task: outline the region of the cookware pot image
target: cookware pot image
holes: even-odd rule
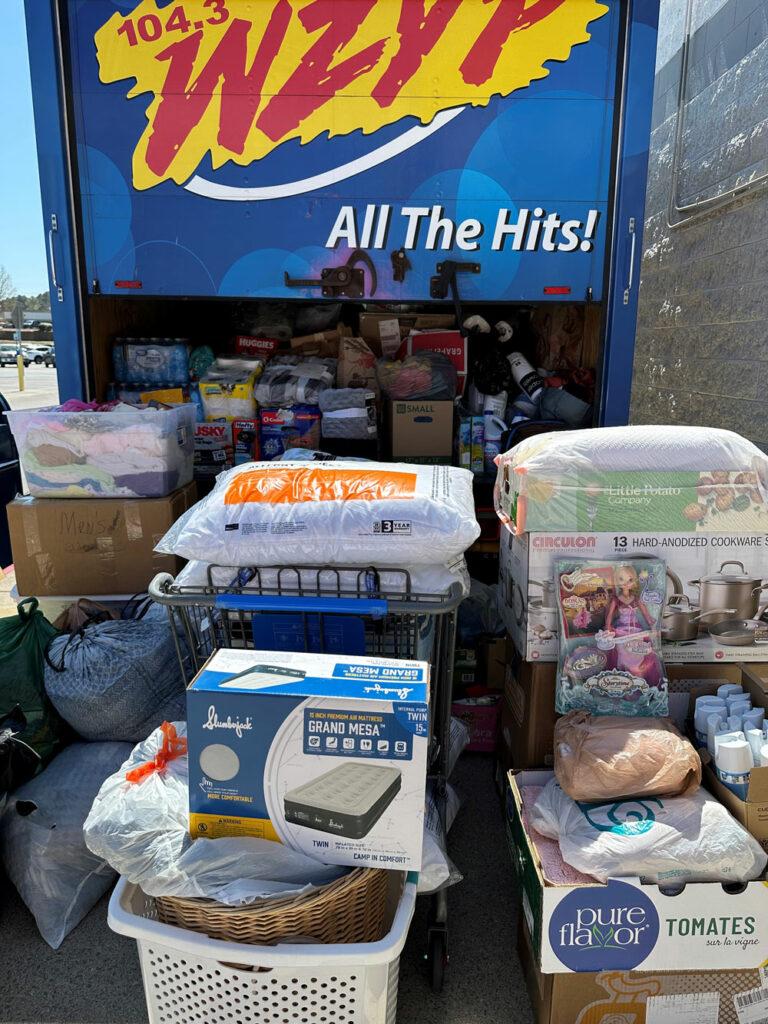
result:
[[[718,610],[728,607],[735,608],[735,618],[752,619],[757,618],[760,608],[760,593],[768,587],[760,577],[756,577],[747,572],[740,561],[724,561],[719,570],[698,580],[690,581],[690,585],[699,587],[699,603],[703,614],[719,614]],[[737,566],[739,571],[726,571],[727,567]]]
[[[698,636],[700,620],[708,615],[718,615],[731,616],[736,614],[734,608],[725,608],[713,609],[708,612],[704,612],[697,606],[691,605],[688,596],[682,593],[674,593],[670,597],[665,611],[662,617],[662,640],[670,642],[681,642],[695,640]]]
[[[541,602],[543,606],[551,607],[556,605],[556,589],[554,580],[549,580],[541,581],[533,579],[529,579],[529,588],[533,586],[541,588],[542,593],[541,598]]]
[[[727,646],[751,646],[756,643],[763,644],[768,642],[768,625],[760,619],[727,619],[709,627],[710,636],[719,644]],[[758,629],[766,630],[766,638],[757,640],[755,634]]]

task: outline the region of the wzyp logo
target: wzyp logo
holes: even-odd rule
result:
[[[188,0],[178,5],[142,0],[128,16],[116,12],[94,35],[101,82],[131,81],[128,98],[148,93],[147,125],[133,152],[133,187],[143,190],[170,179],[199,194],[222,199],[273,199],[326,187],[393,158],[433,134],[467,108],[487,105],[494,96],[506,96],[549,74],[546,62],[567,60],[574,45],[589,41],[588,24],[609,11],[599,0],[387,0],[263,0],[249,4],[228,0]],[[368,135],[410,117],[401,133],[351,160],[330,162],[328,169],[301,181],[239,188],[192,176],[209,153],[214,171],[230,160],[244,167],[263,158],[291,138],[305,144],[326,133],[329,139],[358,132]]]
[[[603,970],[632,970],[644,961],[654,948],[659,934],[659,915],[652,902],[639,887],[611,880],[606,886],[578,888],[568,893],[555,908],[549,923],[549,941],[555,955],[570,970],[584,972]]]

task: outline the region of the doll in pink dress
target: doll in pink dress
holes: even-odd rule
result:
[[[651,628],[654,621],[640,597],[640,581],[636,569],[630,565],[620,565],[615,572],[615,591],[606,610],[605,629],[610,630],[618,636],[627,636]]]

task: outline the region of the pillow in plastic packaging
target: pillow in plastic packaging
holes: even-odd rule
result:
[[[759,844],[730,814],[722,805],[701,788],[691,795],[663,799],[656,797],[641,798],[597,804],[577,803],[565,794],[555,779],[551,779],[545,786],[532,810],[530,824],[538,833],[558,841],[563,860],[574,868],[603,882],[610,878],[639,877],[642,881],[672,887],[692,882],[744,883],[760,876],[768,863],[768,857]]]
[[[415,566],[409,571],[368,568],[354,569],[323,567],[314,568],[260,567],[237,568],[212,565],[197,560],[188,562],[174,580],[178,586],[201,588],[240,588],[266,594],[321,594],[372,597],[382,594],[445,595],[452,587],[458,585],[463,596],[469,593],[470,583],[466,562],[462,556],[451,565]]]
[[[560,786],[567,795],[577,801],[598,802],[633,797],[676,796],[694,793],[701,783],[701,760],[693,747],[668,720],[614,716],[593,716],[585,711],[572,711],[557,721],[554,733],[554,771]]]
[[[182,515],[155,547],[158,552],[230,566],[259,565],[267,558],[276,565],[369,565],[388,567],[451,563],[478,538],[480,529],[475,516],[472,473],[456,467],[343,461],[333,462],[254,462],[220,474],[211,493]]]
[[[168,616],[149,619],[108,621],[90,624],[71,636],[58,636],[52,640],[46,653],[45,683],[46,693],[59,714],[82,737],[89,740],[138,742],[167,719],[178,717],[178,709],[184,707],[184,681]]]
[[[246,905],[271,895],[298,894],[341,877],[348,870],[323,864],[276,842],[249,837],[191,839],[188,829],[188,760],[186,752],[165,759],[161,770],[150,770],[159,753],[166,747],[169,732],[167,724],[136,746],[120,769],[106,779],[96,795],[84,826],[85,842],[94,855],[109,863],[122,877],[139,886],[147,895],[209,898],[228,905]],[[177,739],[186,737],[185,722],[172,723]],[[139,782],[128,782],[126,774],[137,770],[146,774]]]
[[[35,919],[41,935],[50,946],[58,948],[66,936],[85,916],[115,881],[115,873],[102,858],[88,850],[83,837],[83,824],[100,785],[130,753],[131,745],[120,743],[76,743],[63,750],[42,773],[20,787],[9,799],[0,823],[0,848],[5,871]]]

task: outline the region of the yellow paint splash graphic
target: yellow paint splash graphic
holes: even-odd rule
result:
[[[160,8],[154,0],[142,0],[128,17],[115,13],[94,35],[102,83],[136,79],[126,96],[151,93],[146,127],[133,152],[133,184],[138,189],[148,189],[167,179],[183,185],[209,152],[215,170],[229,161],[247,167],[292,138],[306,144],[324,134],[330,138],[360,131],[368,135],[409,115],[428,125],[440,111],[461,106],[485,106],[493,96],[506,96],[549,74],[545,62],[567,60],[573,46],[590,40],[587,26],[609,10],[597,0],[192,0]]]

